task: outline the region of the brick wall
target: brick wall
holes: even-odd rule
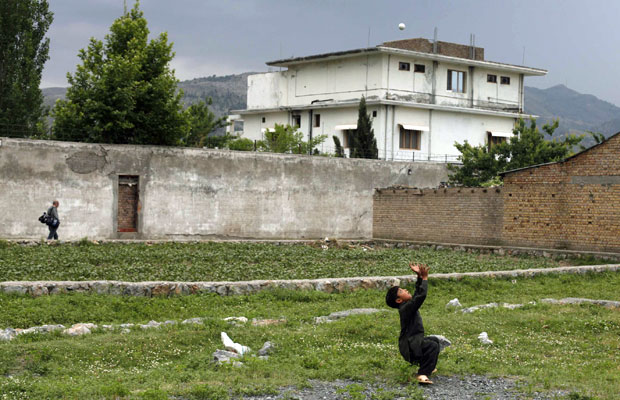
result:
[[[375,192],[374,200],[373,233],[375,238],[395,239],[451,243],[499,245],[598,251],[620,252],[620,133],[603,143],[564,161],[516,171],[505,174],[503,189],[448,189],[428,190],[380,189]]]
[[[620,135],[615,135],[602,144],[562,162],[508,173],[504,178],[504,214],[502,235],[504,240],[514,245],[604,251],[620,251]]]
[[[373,213],[373,233],[375,238],[394,239],[449,243],[490,244],[500,244],[501,228],[503,212],[501,189],[466,188],[434,189],[388,189],[375,190]]]
[[[388,47],[428,53],[433,53],[433,42],[430,40],[422,38],[416,38],[412,39],[408,39],[386,42],[381,45]],[[443,55],[470,59],[470,46],[449,42],[437,41],[437,53]],[[475,60],[484,60],[484,48],[479,47],[475,47]]]

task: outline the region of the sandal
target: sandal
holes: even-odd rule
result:
[[[419,384],[429,385],[434,383],[425,375],[416,375],[416,379]]]

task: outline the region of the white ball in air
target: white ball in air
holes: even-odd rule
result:
[[[398,26],[399,30],[404,30],[406,27],[407,26],[403,23],[400,23]]]

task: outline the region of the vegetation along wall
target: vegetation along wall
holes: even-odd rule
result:
[[[329,237],[346,238],[370,238],[372,234],[372,199],[374,188],[392,185],[432,187],[447,179],[447,171],[443,164],[406,163],[279,154],[171,147],[106,145],[0,138],[0,238],[40,239],[47,236],[47,227],[37,221],[38,216],[50,206],[53,199],[58,199],[61,224],[58,231],[61,240],[87,238],[138,238],[146,239],[211,238],[308,239]]]

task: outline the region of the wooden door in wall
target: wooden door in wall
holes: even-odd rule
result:
[[[118,225],[117,232],[137,232],[139,193],[139,176],[120,175],[118,183]]]

